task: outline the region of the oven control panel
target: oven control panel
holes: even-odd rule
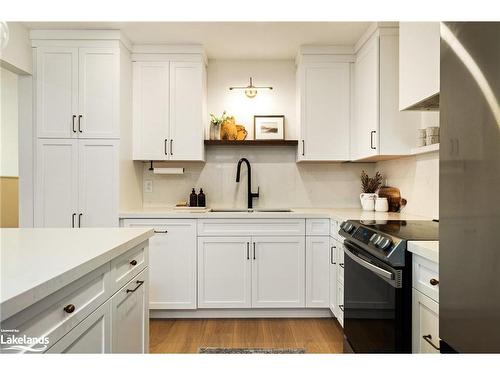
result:
[[[358,227],[352,234],[353,238],[367,245],[372,245],[378,248],[383,250],[387,250],[392,246],[392,240],[389,236],[385,236],[367,228],[363,227]]]

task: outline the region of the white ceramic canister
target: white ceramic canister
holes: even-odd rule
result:
[[[379,198],[377,197],[375,201],[375,211],[380,212],[387,212],[389,207],[388,206],[388,199],[384,197],[385,198]]]
[[[376,193],[361,193],[360,195],[360,199],[362,207],[363,210],[368,211],[374,211],[375,209],[375,201],[378,196]]]

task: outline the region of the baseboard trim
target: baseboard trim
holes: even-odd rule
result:
[[[334,317],[329,308],[303,309],[283,308],[285,309],[208,309],[186,310],[150,310],[150,318],[154,319],[169,318],[185,319],[204,318],[321,318]]]

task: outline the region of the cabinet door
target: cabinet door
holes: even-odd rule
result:
[[[79,119],[79,138],[119,138],[119,111],[118,107],[119,99],[119,52],[117,49],[101,48],[79,48],[79,115],[83,116]]]
[[[330,261],[330,238],[327,236],[308,236],[306,239],[306,307],[329,307],[329,283]]]
[[[35,227],[71,227],[76,224],[75,217],[78,211],[78,144],[76,139],[37,139],[37,146],[36,170],[35,193]]]
[[[355,64],[354,105],[355,105],[354,114],[355,119],[351,137],[353,157],[353,159],[359,159],[368,157],[378,155],[379,119],[379,39],[377,35],[370,38],[358,53]]]
[[[331,312],[336,316],[338,308],[337,301],[337,274],[336,253],[337,240],[330,238],[330,242],[329,267],[329,305]]]
[[[118,170],[119,166],[118,157],[118,140],[85,140],[78,140],[79,146],[79,197],[78,226],[85,227],[109,227],[118,226]]]
[[[204,160],[204,112],[203,108],[204,92],[204,75],[202,63],[192,62],[170,62],[170,129],[169,156],[170,160]]]
[[[108,300],[93,312],[61,339],[48,349],[46,353],[92,354],[107,353],[111,353],[111,302]]]
[[[111,300],[112,308],[112,353],[147,353],[149,348],[149,313],[147,297],[147,290],[149,282],[148,277],[148,269],[146,268],[130,282],[114,295]]]
[[[153,227],[156,233],[149,241],[149,270],[150,274],[149,309],[196,309],[197,304],[196,297],[196,281],[197,259],[196,248],[197,244],[196,225],[196,220],[166,220],[162,219],[152,220],[139,219],[133,221],[127,220],[126,227]]]
[[[274,308],[297,307],[305,307],[305,237],[253,237],[252,252],[252,307],[257,308]]]
[[[36,50],[36,110],[35,108],[37,129],[36,134],[39,137],[52,138],[69,138],[76,137],[77,133],[77,119],[72,117],[78,115],[78,49],[66,47],[38,47]]]
[[[168,62],[133,62],[133,160],[165,160],[168,158],[169,118],[169,101],[170,89],[169,78],[170,74]]]
[[[198,308],[247,308],[251,307],[251,278],[250,237],[198,237]]]
[[[399,109],[403,110],[421,102],[439,93],[440,85],[440,22],[399,22]]]
[[[439,353],[438,346],[439,348],[439,314],[438,316],[439,304],[415,289],[412,289],[413,296],[412,309],[412,353]]]
[[[314,64],[307,64],[301,67],[302,72],[300,93],[301,122],[302,150],[299,154],[299,160],[350,160],[350,63],[316,63]]]

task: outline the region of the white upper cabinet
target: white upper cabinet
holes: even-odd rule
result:
[[[53,138],[69,138],[77,136],[78,94],[78,48],[66,47],[39,47],[36,51],[36,113],[37,133],[38,137]]]
[[[424,109],[429,108],[434,109],[438,109],[438,98],[435,96],[439,94],[440,86],[440,26],[439,22],[400,22],[399,57],[399,109]]]
[[[93,48],[79,48],[79,102],[80,128],[79,126],[80,137],[89,138],[119,138],[119,112],[118,108],[119,92],[119,55],[117,49]]]
[[[37,138],[119,138],[119,112],[118,108],[119,92],[119,51],[115,48],[87,48],[49,46],[36,48],[36,117]]]
[[[133,148],[133,160],[169,160],[192,161],[204,161],[204,135],[206,112],[206,76],[204,62],[198,61],[135,61],[133,69],[133,125],[134,129]]]
[[[353,160],[360,160],[375,161],[410,154],[411,148],[415,146],[416,130],[420,125],[420,113],[399,113],[398,97],[399,91],[399,66],[398,39],[397,28],[379,28],[363,43],[357,54],[354,70],[354,120],[351,127],[351,152]]]
[[[156,160],[168,160],[169,121],[169,105],[170,85],[169,81],[170,73],[168,62],[133,62],[133,121],[134,125],[133,140],[133,159]]]
[[[351,83],[350,74],[352,64],[348,62],[311,62],[311,56],[307,56],[309,61],[299,63],[297,74],[298,82],[298,104],[300,115],[300,132],[298,156],[298,161],[341,161],[350,159],[350,144],[349,140]]]
[[[170,133],[169,156],[170,160],[204,160],[204,105],[203,107],[204,76],[203,67],[201,62],[170,62]]]

